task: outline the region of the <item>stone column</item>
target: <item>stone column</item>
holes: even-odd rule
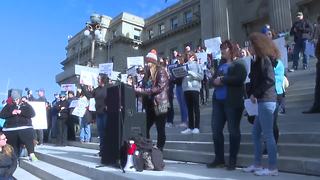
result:
[[[201,34],[202,42],[205,40],[213,37],[213,7],[212,0],[200,0],[200,4],[201,20]]]
[[[213,14],[213,33],[215,37],[218,36],[219,36],[223,39],[221,40],[229,39],[230,37],[229,20],[227,0],[212,0],[213,4],[213,10],[212,8]]]
[[[269,0],[269,13],[271,25],[271,28],[275,30],[275,32],[289,31],[292,25],[291,10],[291,0]]]

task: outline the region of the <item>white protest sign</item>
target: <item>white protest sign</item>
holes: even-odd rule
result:
[[[113,71],[112,72],[110,78],[112,80],[118,80],[119,76],[120,73],[121,75],[121,72]]]
[[[136,57],[127,57],[127,69],[131,68],[133,66],[140,66],[144,67],[144,57],[142,56],[138,56]]]
[[[76,85],[74,84],[61,84],[61,91],[66,91],[64,92],[71,91],[76,92],[77,90]]]
[[[80,84],[82,84],[90,86],[97,87],[98,85],[97,79],[98,75],[98,74],[86,71],[82,71],[80,74]]]
[[[35,129],[47,129],[48,125],[47,124],[47,115],[45,102],[39,102],[31,101],[33,102],[28,102],[33,108],[35,112],[35,117],[31,118],[33,127]]]
[[[278,48],[280,52],[281,56],[281,59],[283,63],[285,68],[288,68],[288,54],[286,46],[286,42],[284,37],[279,38],[274,40],[273,41]]]
[[[175,78],[179,78],[184,77],[188,75],[187,67],[185,66],[178,66],[180,67],[176,67],[171,69],[172,73],[172,74]]]
[[[86,111],[86,107],[89,105],[88,102],[87,98],[85,97],[81,97],[83,98],[79,98],[77,102],[77,104],[72,112],[72,116],[73,115],[80,117],[83,117]]]
[[[96,107],[95,109],[96,102],[94,98],[90,98],[89,101],[89,111],[96,111]]]
[[[136,76],[137,74],[137,69],[136,71],[137,67],[138,66],[134,66],[130,67],[127,71],[127,74],[132,76]]]
[[[109,78],[111,75],[112,70],[113,72],[113,63],[105,63],[103,64],[99,64],[99,72],[104,74],[108,75]]]
[[[75,65],[75,74],[77,75],[81,75],[82,70],[83,71],[90,72],[97,74],[99,74],[99,69],[97,68],[89,67],[87,66]]]
[[[254,116],[258,115],[258,103],[256,102],[257,103],[252,103],[251,99],[245,99],[244,104],[245,108],[247,112],[250,116]]]
[[[199,62],[199,64],[204,64],[208,61],[207,58],[207,53],[205,52],[201,53],[196,53],[197,58]]]
[[[121,82],[126,83],[127,83],[127,79],[128,75],[126,74],[121,74]]]
[[[210,53],[212,53],[213,59],[221,59],[221,55],[220,46],[222,42],[221,41],[221,37],[216,37],[214,38],[209,39],[205,40],[204,41],[205,47],[207,48],[207,52]]]

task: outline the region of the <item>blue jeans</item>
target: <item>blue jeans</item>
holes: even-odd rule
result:
[[[214,145],[215,153],[215,162],[224,163],[224,138],[223,131],[226,121],[228,124],[228,130],[230,134],[229,137],[230,146],[229,151],[230,154],[229,163],[235,165],[237,160],[237,156],[239,151],[241,138],[240,123],[243,111],[243,107],[233,108],[235,107],[230,107],[226,104],[224,100],[219,100],[213,99],[212,124],[212,129]]]
[[[90,142],[91,136],[91,129],[90,125],[84,117],[81,118],[80,116],[80,141],[86,142]]]
[[[262,152],[262,141],[266,142],[268,155],[268,160],[269,168],[274,170],[277,166],[277,149],[275,140],[273,132],[274,119],[273,114],[275,110],[276,106],[276,102],[258,102],[258,115],[255,120],[252,132],[254,145],[254,153],[255,157],[254,160],[254,164],[257,166],[261,166]],[[263,135],[263,141],[261,138],[262,133]]]
[[[100,152],[102,152],[103,148],[103,146],[105,138],[105,133],[107,121],[107,114],[105,113],[101,113],[103,114],[97,114],[96,116],[96,120],[98,132],[100,139],[100,143],[99,148],[100,146]]]
[[[181,122],[186,123],[187,123],[188,119],[188,115],[187,108],[184,95],[183,91],[182,86],[176,86],[176,95],[180,110],[181,118]]]
[[[294,46],[293,55],[293,68],[298,67],[299,63],[299,55],[301,51],[303,54],[303,65],[307,65],[308,63],[308,56],[306,54],[306,46],[307,40],[303,39],[299,40],[298,39]]]

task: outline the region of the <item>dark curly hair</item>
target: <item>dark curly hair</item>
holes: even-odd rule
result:
[[[229,48],[231,56],[231,58],[232,60],[236,58],[236,56],[237,58],[239,54],[239,50],[236,45],[229,40],[225,40],[225,42],[224,40],[220,46],[220,49],[225,49]]]

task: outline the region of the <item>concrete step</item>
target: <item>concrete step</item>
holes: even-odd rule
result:
[[[45,162],[40,160],[35,162],[31,162],[28,160],[21,160],[20,163],[20,167],[27,171],[35,176],[39,177],[40,179],[53,180],[64,180],[62,179],[69,180],[77,179],[82,180],[88,180],[90,179],[72,172],[64,169]]]
[[[295,144],[281,143],[279,144],[278,145],[278,152],[280,156],[302,157],[311,158],[315,158],[320,159],[320,145],[318,144]],[[187,150],[198,152],[214,152],[214,143],[212,142],[202,142],[180,141],[167,141],[165,145],[165,149]],[[243,143],[243,141],[240,145],[239,154],[245,154],[250,155],[254,154],[254,149],[253,144],[252,142],[248,143]],[[229,152],[229,143],[225,143],[224,148],[225,152]]]
[[[320,159],[308,158],[300,158],[280,156],[278,158],[278,167],[280,171],[291,172],[305,174],[315,175],[320,176]],[[209,163],[213,161],[215,157],[213,153],[196,151],[184,150],[175,150],[169,149],[171,150],[164,149],[164,157],[167,159],[182,161],[202,163]],[[237,165],[242,166],[247,166],[253,164],[253,155],[247,155],[239,154]],[[263,160],[263,165],[267,167],[267,160],[265,157]],[[226,154],[225,156],[228,163],[228,158]]]
[[[13,175],[15,179],[16,178],[18,180],[28,179],[29,180],[41,180],[41,179],[27,171],[20,167],[16,167],[18,168],[16,169]]]

